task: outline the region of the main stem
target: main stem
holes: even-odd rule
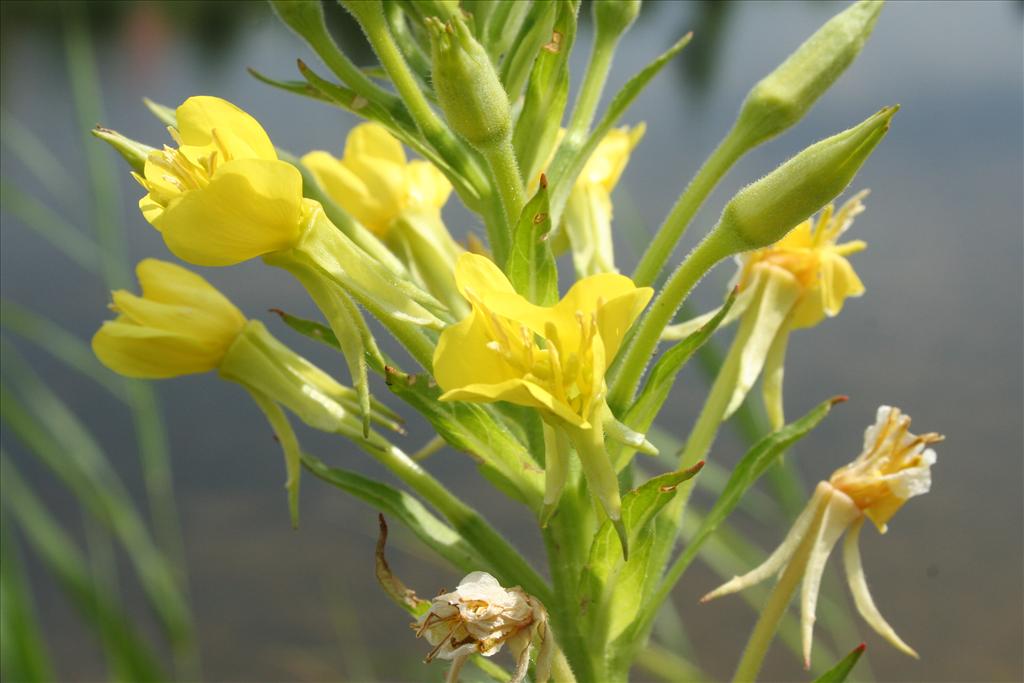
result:
[[[654,238],[645,251],[632,277],[637,286],[648,286],[653,283],[696,213],[717,183],[750,146],[734,126],[701,167],[672,209]]]

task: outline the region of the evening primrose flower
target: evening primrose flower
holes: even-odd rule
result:
[[[845,532],[844,563],[848,582],[857,610],[872,628],[899,650],[913,657],[919,656],[896,633],[880,614],[868,590],[859,549],[859,535],[865,519],[873,520],[881,533],[886,533],[888,521],[909,498],[928,492],[931,486],[930,468],[936,461],[936,453],[928,446],[943,439],[936,433],[916,435],[909,431],[911,420],[897,408],[882,406],[877,411],[876,422],[865,431],[863,450],[853,462],[835,471],[827,482],[822,482],[782,543],[765,562],[745,575],[733,579],[702,598],[702,603],[744,589],[777,574],[781,575],[775,591],[790,591],[781,598],[788,601],[798,582],[802,583],[801,604],[801,625],[805,665],[809,667],[816,605],[824,567],[832,549]]]
[[[510,683],[518,683],[524,680],[528,669],[532,644],[536,636],[540,642],[536,680],[547,681],[554,638],[547,629],[547,613],[541,603],[518,587],[504,589],[490,573],[476,571],[462,579],[455,591],[439,595],[432,600],[429,610],[412,627],[434,647],[425,659],[428,663],[436,658],[453,661],[446,681],[455,682],[463,665],[473,653],[489,657],[499,652],[507,642],[518,664]]]
[[[625,537],[620,518],[620,502],[617,478],[604,446],[606,425],[617,425],[605,401],[605,372],[615,357],[626,334],[653,294],[652,288],[637,288],[628,277],[604,273],[580,279],[556,305],[549,307],[534,305],[516,292],[504,274],[488,258],[467,252],[457,260],[455,278],[460,292],[469,302],[473,311],[464,320],[445,329],[438,342],[433,361],[435,379],[444,392],[440,399],[482,402],[506,401],[536,409],[550,427],[560,430],[575,446],[590,486],[620,533],[625,551]],[[561,448],[553,450],[546,467],[545,517],[552,513],[565,482],[565,452]],[[625,432],[609,428],[608,435],[617,439]],[[638,442],[650,452],[652,448],[641,436]],[[634,438],[627,445],[639,446]]]
[[[627,127],[613,129],[600,142],[579,175],[568,199],[563,217],[563,226],[572,249],[574,265],[578,276],[583,277],[604,272],[618,272],[615,266],[612,233],[612,222],[613,212],[611,194],[627,164],[632,151],[644,135],[645,125],[641,123],[631,129]]]
[[[378,123],[368,122],[354,127],[347,137],[343,157],[339,160],[324,150],[307,153],[301,160],[331,198],[383,241],[408,266],[417,280],[429,291],[447,304],[455,315],[465,314],[465,303],[455,290],[452,275],[455,260],[463,250],[453,239],[442,221],[441,210],[450,196],[452,184],[432,163],[422,160],[408,161],[400,142]]]
[[[179,147],[165,146],[148,154],[142,174],[132,174],[148,192],[138,203],[143,216],[160,232],[171,251],[184,260],[199,265],[231,265],[256,256],[286,248],[297,241],[302,231],[303,204],[301,175],[295,167],[279,159],[267,134],[255,119],[231,103],[216,97],[198,96],[189,98],[176,110],[177,126],[167,129]]]
[[[136,268],[143,295],[139,296],[123,290],[113,291],[111,308],[118,314],[114,321],[105,321],[92,339],[93,352],[102,363],[115,372],[132,378],[161,379],[216,370],[221,376],[243,385],[266,413],[285,450],[292,515],[296,515],[300,455],[295,437],[278,404],[284,405],[310,427],[359,439],[363,437],[358,392],[341,384],[275,339],[260,321],[248,320],[228,299],[202,277],[178,265],[154,259],[144,259]],[[371,419],[380,424],[398,429],[394,414],[379,404],[372,405]]]
[[[763,398],[773,429],[779,429],[784,423],[782,392],[783,365],[790,332],[796,329],[813,327],[825,318],[839,315],[847,298],[862,296],[865,289],[847,257],[866,248],[866,243],[860,240],[838,242],[852,224],[855,217],[864,211],[863,198],[869,193],[865,190],[854,195],[837,212],[831,203],[822,210],[817,220],[807,219],[773,245],[738,256],[739,270],[732,284],[740,292],[722,325],[738,319],[742,322],[734,346],[737,350],[734,385],[722,420],[727,419],[740,405],[763,371]],[[718,311],[713,311],[690,321],[667,328],[663,338],[679,339],[691,334],[708,321]]]

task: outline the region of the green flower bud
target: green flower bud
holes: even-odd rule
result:
[[[450,22],[444,23],[434,17],[426,21],[431,34],[433,69],[432,78],[438,101],[452,129],[477,148],[490,148],[508,137],[511,131],[510,107],[507,95],[485,49],[475,39],[461,17],[454,17]]]
[[[856,58],[872,31],[884,2],[880,0],[860,0],[831,19],[809,38],[775,70],[753,87],[742,106],[736,126],[751,147],[779,134],[800,120],[813,105]]]
[[[133,170],[139,173],[143,172],[147,158],[155,149],[149,146],[131,139],[113,130],[98,126],[91,131],[92,135],[106,142],[125,159]]]
[[[642,4],[641,0],[593,0],[592,9],[597,32],[610,35],[619,35],[625,32],[637,18]]]
[[[326,32],[322,3],[318,0],[270,0],[270,4],[282,21],[300,36],[309,39],[309,36],[318,36]]]
[[[763,247],[775,242],[842,192],[888,130],[890,121],[899,106],[884,108],[857,126],[821,141],[807,148],[763,178],[749,185],[736,194],[725,207],[715,232],[731,243],[735,252]]]

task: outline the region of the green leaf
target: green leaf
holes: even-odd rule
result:
[[[55,679],[47,650],[35,612],[30,589],[24,579],[23,566],[5,515],[0,517],[0,544],[4,550],[0,555],[0,671],[6,680],[44,683]]]
[[[483,406],[462,401],[440,402],[441,391],[429,376],[407,374],[388,366],[386,381],[392,391],[422,414],[449,445],[468,454],[477,462],[482,474],[492,483],[504,492],[537,512],[543,495],[543,472],[529,453],[510,431],[499,422]]]
[[[21,363],[5,359],[4,372],[15,375],[24,402],[11,391],[6,383],[0,386],[0,415],[14,434],[72,491],[83,507],[110,530],[124,548],[138,575],[142,587],[172,642],[181,646],[191,639],[191,618],[183,595],[180,591],[167,557],[158,549],[128,493],[94,438],[60,399]],[[12,352],[5,350],[5,357]]]
[[[548,202],[548,186],[546,178],[542,173],[537,193],[526,203],[514,231],[512,249],[506,269],[510,281],[517,291],[533,303],[549,307],[558,301],[557,269],[548,238],[552,225]]]
[[[664,66],[690,42],[693,33],[688,33],[662,54],[629,80],[611,101],[606,112],[582,145],[566,138],[559,148],[551,167],[550,177],[553,186],[551,204],[552,213],[556,222],[560,219],[561,214],[576,179],[597,146],[644,88],[660,71]]]
[[[510,52],[504,58],[500,66],[500,79],[511,101],[518,99],[525,81],[535,61],[542,53],[542,47],[551,40],[554,21],[559,7],[558,3],[549,0],[533,3],[525,20],[520,28],[519,34],[512,43]]]
[[[347,470],[330,467],[314,456],[304,452],[301,464],[313,475],[363,501],[380,512],[400,521],[421,541],[441,558],[456,568],[467,573],[478,570],[486,564],[466,541],[448,525],[434,515],[417,499],[406,492]]]
[[[815,679],[814,683],[843,683],[851,672],[863,654],[866,649],[866,645],[862,643],[848,654],[833,667],[819,677]]]
[[[115,676],[126,680],[141,681],[161,680],[165,677],[151,648],[139,635],[140,630],[118,607],[116,597],[106,592],[95,583],[87,570],[88,562],[38,498],[33,494],[6,458],[0,459],[0,480],[5,508],[14,518],[24,533],[25,538],[85,619],[100,631],[112,636],[102,639],[115,669]]]
[[[628,561],[623,561],[620,546],[612,523],[606,520],[595,536],[590,549],[589,560],[582,573],[579,598],[592,642],[606,643],[631,622],[640,605],[640,592],[646,582],[653,534],[647,528],[656,515],[674,496],[679,485],[695,476],[703,466],[702,462],[689,469],[666,473],[653,478],[623,496],[622,517],[632,551]]]
[[[299,81],[295,80],[283,81],[272,78],[249,66],[246,70],[252,76],[263,83],[290,93],[299,95],[324,102],[342,104],[324,93],[307,80]],[[351,97],[346,101],[351,102]],[[352,97],[356,97],[353,92]]]
[[[575,38],[579,4],[575,2],[563,2],[558,4],[555,22],[550,42],[542,47],[534,62],[527,86],[522,109],[516,121],[513,136],[513,144],[523,177],[529,183],[537,176],[543,165],[549,161],[562,120],[568,98],[569,84],[569,58]]]

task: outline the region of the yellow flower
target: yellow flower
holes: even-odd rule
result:
[[[138,203],[144,216],[161,233],[170,250],[185,261],[199,265],[230,265],[261,255],[287,248],[300,239],[303,223],[302,179],[299,170],[279,159],[267,134],[255,119],[229,102],[216,97],[198,96],[187,99],[177,110],[177,128],[168,128],[179,148],[166,147],[149,153],[142,175],[132,174],[148,192]]]
[[[872,628],[902,652],[917,658],[917,653],[902,640],[880,614],[869,592],[859,550],[859,535],[865,518],[871,519],[883,534],[889,519],[909,498],[927,493],[931,486],[930,468],[936,461],[936,454],[928,445],[943,440],[936,432],[917,436],[909,432],[910,418],[894,407],[880,406],[874,424],[866,429],[862,453],[851,463],[836,471],[828,482],[822,482],[780,546],[759,566],[743,576],[737,577],[702,598],[702,602],[739,591],[781,573],[775,592],[786,603],[797,584],[801,584],[801,624],[805,665],[809,667],[816,605],[824,567],[835,544],[846,533],[843,554],[847,579],[857,610]]]
[[[572,249],[575,268],[580,277],[606,272],[616,272],[612,234],[613,211],[611,194],[627,164],[632,151],[644,134],[646,126],[642,123],[632,128],[624,127],[611,130],[597,146],[578,177],[567,202],[563,218],[563,225]]]
[[[357,126],[349,133],[342,159],[337,159],[325,151],[313,151],[302,157],[302,163],[308,167],[329,196],[364,225],[381,238],[387,235],[396,219],[408,212],[420,212],[437,216],[451,194],[452,186],[445,176],[430,162],[419,160],[407,161],[402,145],[380,124],[369,122]]]
[[[606,403],[605,373],[618,351],[626,333],[654,293],[651,288],[637,288],[629,278],[615,274],[601,274],[580,279],[556,305],[549,307],[534,305],[516,292],[504,274],[486,257],[465,252],[457,262],[455,276],[458,289],[470,303],[472,311],[464,320],[443,330],[433,357],[434,375],[443,392],[441,399],[481,402],[505,401],[537,409],[548,425],[546,440],[555,445],[566,437],[574,444],[591,491],[597,496],[616,529],[626,554],[626,536],[620,513],[621,502],[615,470],[605,448],[605,424],[617,426]],[[546,459],[546,485],[542,525],[554,513],[568,472],[565,447],[549,447]],[[645,443],[643,437],[624,429],[609,429],[607,435],[636,448]]]
[[[588,428],[595,409],[604,404],[604,373],[616,355],[624,336],[653,294],[652,288],[637,288],[628,277],[608,273],[580,279],[554,307],[536,306],[517,293],[502,272],[487,257],[465,253],[456,264],[456,282],[461,293],[472,305],[471,315],[443,331],[434,355],[434,376],[444,392],[441,399],[485,402],[506,401],[539,409],[543,415],[580,428]]]
[[[216,368],[245,325],[246,319],[234,305],[203,278],[179,266],[154,259],[146,259],[139,263],[136,271],[142,290],[141,297],[122,290],[113,292],[112,309],[118,313],[116,320],[105,322],[92,339],[94,353],[106,366],[123,375],[140,378],[165,378],[208,371]]]

